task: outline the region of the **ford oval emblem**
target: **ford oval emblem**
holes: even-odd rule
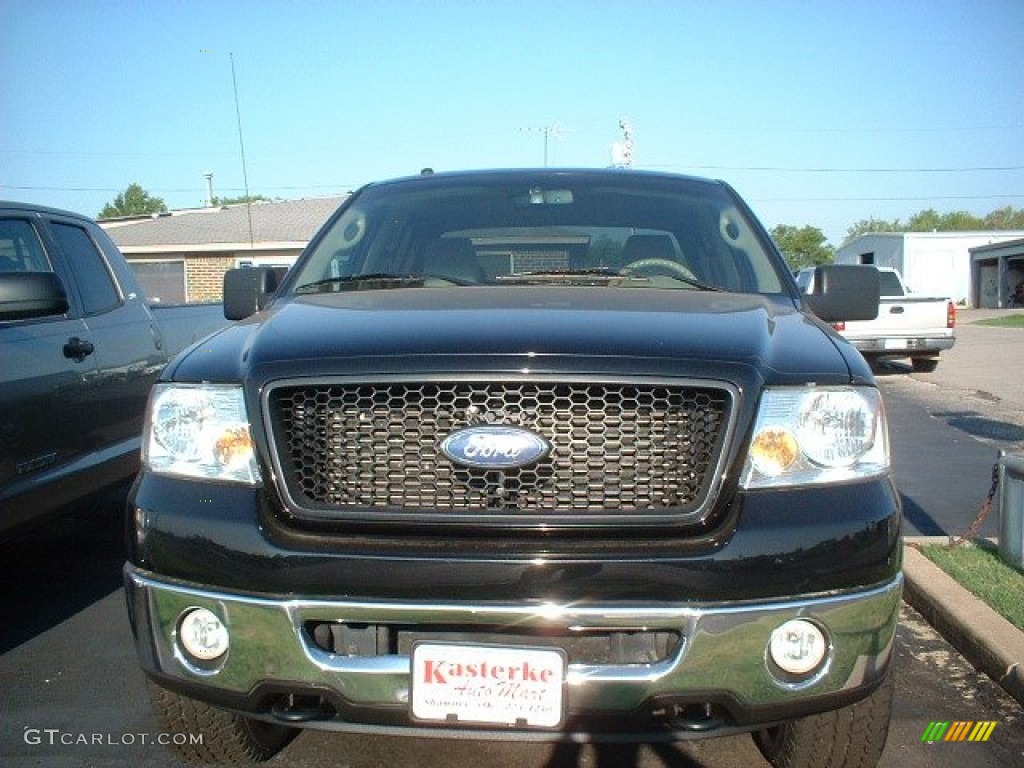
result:
[[[450,434],[441,442],[441,451],[454,463],[468,467],[490,469],[513,469],[533,464],[548,454],[551,448],[548,442],[532,431],[517,427],[493,425],[467,427]]]

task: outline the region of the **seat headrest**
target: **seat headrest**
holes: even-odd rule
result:
[[[423,266],[424,274],[462,282],[482,283],[486,278],[483,268],[477,258],[475,250],[470,241],[464,238],[442,238],[432,242],[424,255]]]
[[[630,236],[625,242],[622,252],[622,260],[626,263],[643,259],[656,258],[675,260],[677,256],[672,237],[666,234],[636,234]]]

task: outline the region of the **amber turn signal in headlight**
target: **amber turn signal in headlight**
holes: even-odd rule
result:
[[[792,465],[799,457],[799,447],[795,437],[786,429],[769,427],[762,430],[755,436],[750,449],[750,460],[755,468],[764,475],[773,477],[779,475]]]
[[[813,387],[771,388],[764,391],[740,483],[745,488],[762,488],[846,481],[884,474],[889,471],[889,453],[884,408],[878,390],[868,387]]]
[[[191,478],[239,482],[254,485],[260,481],[242,390],[237,386],[158,384],[151,394],[143,440],[143,463],[152,472]]]

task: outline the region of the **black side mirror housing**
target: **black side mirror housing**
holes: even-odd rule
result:
[[[838,322],[876,319],[878,313],[880,290],[879,272],[874,266],[845,265],[827,265],[816,267],[813,283],[813,293],[804,294],[805,305],[818,317],[825,322]]]
[[[0,320],[13,320],[66,314],[69,308],[66,291],[59,277],[54,272],[13,272],[0,274]]]
[[[230,270],[224,274],[223,287],[223,306],[225,319],[238,320],[244,319],[265,308],[269,303],[280,284],[287,270],[283,267],[244,267]]]

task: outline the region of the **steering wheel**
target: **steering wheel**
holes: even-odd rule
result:
[[[644,258],[629,263],[622,268],[621,273],[627,275],[648,270],[665,272],[679,276],[687,280],[696,280],[695,276],[689,268],[682,264],[673,260],[665,258]]]

